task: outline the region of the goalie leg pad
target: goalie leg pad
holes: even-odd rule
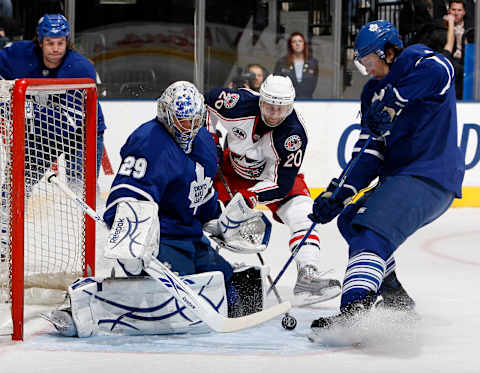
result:
[[[270,271],[269,266],[245,266],[234,270],[231,285],[235,290],[237,294],[237,302],[234,304],[229,304],[228,313],[229,317],[239,317],[262,311],[264,307],[267,287],[266,279]]]
[[[129,274],[138,275],[142,270],[143,266],[143,262],[148,263],[149,258],[157,256],[160,237],[160,227],[158,215],[158,208],[157,204],[149,201],[142,201],[133,200],[129,201],[123,201],[118,203],[114,221],[111,228],[104,251],[105,258],[118,260]]]
[[[130,277],[99,280],[92,278],[85,278],[71,285],[68,292],[70,298],[72,315],[79,337],[88,337],[94,335],[139,335],[156,334],[201,333],[211,330],[191,312],[177,301],[153,279],[144,277]],[[217,271],[181,277],[185,282],[200,295],[205,298],[222,315],[227,316],[227,304],[223,273]]]

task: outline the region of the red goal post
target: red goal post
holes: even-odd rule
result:
[[[52,188],[44,179],[45,172],[53,168],[76,192],[89,206],[96,208],[96,161],[97,97],[96,86],[92,79],[22,79],[13,81],[0,81],[0,202],[0,249],[1,253],[0,280],[0,302],[10,307],[11,315],[11,334],[13,340],[22,340],[24,323],[24,293],[26,288],[63,289],[77,277],[93,275],[95,270],[95,222],[87,217],[77,206]],[[44,303],[42,299],[30,301]]]

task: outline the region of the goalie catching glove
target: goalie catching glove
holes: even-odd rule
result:
[[[160,235],[160,225],[158,215],[158,207],[156,203],[148,201],[131,200],[118,203],[114,221],[107,239],[107,243],[105,247],[104,254],[105,258],[112,259],[117,259],[126,272],[131,275],[139,275],[144,267],[148,265],[152,257],[156,257],[159,249]]]
[[[258,253],[264,251],[268,245],[272,227],[271,223],[264,213],[250,208],[241,193],[236,193],[218,219],[212,220],[208,222],[203,226],[204,230],[212,235],[211,238],[221,247],[237,253]]]

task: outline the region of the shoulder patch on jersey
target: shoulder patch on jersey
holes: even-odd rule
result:
[[[237,93],[226,92],[224,89],[223,91],[221,91],[218,97],[215,101],[214,105],[217,110],[219,110],[223,107],[227,108],[225,109],[230,109],[234,107],[237,103],[239,101],[240,95]]]
[[[286,149],[287,150],[292,152],[298,150],[302,145],[302,141],[300,136],[295,134],[288,137],[285,141],[284,145]]]
[[[230,109],[234,107],[237,103],[240,97],[240,95],[236,93],[229,93],[231,94],[227,94],[226,98],[224,100],[224,104],[225,108]]]
[[[242,140],[244,140],[248,137],[247,136],[246,132],[242,129],[238,127],[233,127],[232,131],[235,136]]]

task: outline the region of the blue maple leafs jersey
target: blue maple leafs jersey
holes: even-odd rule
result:
[[[32,41],[18,41],[0,50],[0,76],[7,80],[11,80],[23,78],[91,78],[95,83],[96,79],[96,74],[95,69],[91,62],[85,57],[73,50],[67,50],[62,64],[56,69],[49,69],[44,66],[43,62],[41,49]],[[97,108],[98,121],[97,127],[98,132],[103,132],[106,128],[102,111],[98,103]]]
[[[129,137],[121,149],[122,162],[113,182],[107,201],[107,205],[104,218],[108,225],[112,224],[115,214],[117,203],[125,199],[132,198],[151,201],[157,203],[159,212],[161,239],[177,239],[200,240],[203,236],[202,225],[207,221],[216,217],[217,209],[217,194],[213,187],[213,182],[217,169],[216,147],[212,138],[206,128],[201,128],[194,140],[191,153],[185,154],[165,129],[164,125],[156,119],[154,119],[139,126]]]
[[[260,202],[265,203],[270,203],[282,200],[290,191],[303,162],[308,140],[303,120],[295,110],[278,126],[273,128],[266,125],[262,120],[259,105],[259,94],[248,89],[242,89],[236,90],[222,88],[212,90],[205,94],[205,99],[209,113],[209,128],[211,132],[215,131],[216,124],[220,122],[222,126],[227,132],[226,139],[231,163],[235,172],[243,178],[258,181],[250,190],[256,193]]]
[[[454,192],[457,197],[461,198],[461,189],[465,168],[464,156],[457,144],[457,119],[454,80],[454,69],[450,62],[442,55],[434,52],[424,45],[418,44],[406,48],[391,66],[389,73],[381,80],[372,79],[367,82],[361,96],[361,110],[364,115],[373,101],[377,98],[383,88],[390,84],[396,92],[393,97],[383,98],[387,107],[394,107],[400,102],[403,108],[394,121],[394,125],[390,134],[372,141],[356,167],[352,171],[346,182],[360,189],[368,185],[376,176],[403,175],[410,175],[427,178],[434,181],[447,190]],[[353,156],[359,151],[368,137],[368,133],[363,129],[353,151]]]

